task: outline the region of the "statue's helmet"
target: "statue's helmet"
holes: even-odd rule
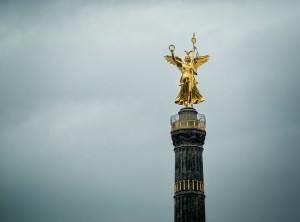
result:
[[[185,62],[190,62],[191,60],[190,56],[189,55],[185,56],[185,60],[184,58]]]
[[[188,55],[193,51],[186,52],[188,51],[185,51],[186,55],[184,60],[186,61],[184,62],[190,62],[191,61],[191,57]]]

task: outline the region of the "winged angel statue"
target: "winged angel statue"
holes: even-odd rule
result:
[[[170,44],[169,49],[171,53],[171,56],[166,55],[165,58],[168,62],[174,65],[179,69],[182,74],[179,85],[181,88],[179,93],[175,100],[175,104],[183,105],[186,107],[192,107],[193,104],[197,104],[203,102],[204,100],[203,96],[200,93],[196,86],[197,82],[194,75],[197,75],[197,69],[209,60],[209,55],[203,56],[199,56],[197,48],[195,47],[196,39],[194,33],[192,39],[193,46],[193,50],[189,52],[185,51],[186,55],[183,62],[179,57],[174,55],[175,46]],[[195,51],[197,51],[196,58],[195,55]],[[192,58],[190,55],[192,52]]]

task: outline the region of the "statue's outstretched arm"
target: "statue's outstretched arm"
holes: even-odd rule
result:
[[[181,67],[182,65],[182,61],[178,56],[174,56],[173,50],[172,52],[172,56],[173,60],[178,64],[176,65]]]
[[[177,66],[177,67],[181,72],[182,65],[182,61],[179,57],[174,55],[175,46],[174,45],[170,45],[169,47],[170,53],[171,51],[171,56],[167,55],[165,57],[166,60],[170,63],[176,66]]]

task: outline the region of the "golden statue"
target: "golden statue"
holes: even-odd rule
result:
[[[195,75],[197,75],[197,70],[202,64],[206,63],[209,59],[209,55],[203,56],[199,56],[197,48],[195,46],[196,40],[194,32],[192,39],[193,50],[189,52],[185,51],[186,55],[184,61],[184,63],[178,56],[174,56],[175,46],[170,44],[169,49],[171,53],[171,56],[165,56],[166,60],[170,63],[176,66],[180,70],[182,74],[179,85],[181,88],[179,93],[175,100],[175,103],[188,107],[192,107],[193,104],[197,104],[203,102],[204,100],[203,96],[200,93],[196,86],[197,82],[195,79]],[[195,50],[197,51],[196,56],[195,55]],[[192,57],[189,56],[192,52]]]

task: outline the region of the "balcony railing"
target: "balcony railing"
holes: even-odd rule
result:
[[[199,129],[205,131],[206,127],[206,120],[204,115],[202,114],[193,115],[186,113],[184,114],[182,114],[178,115],[178,114],[171,116],[170,121],[171,127],[171,131],[182,129],[192,128]]]

